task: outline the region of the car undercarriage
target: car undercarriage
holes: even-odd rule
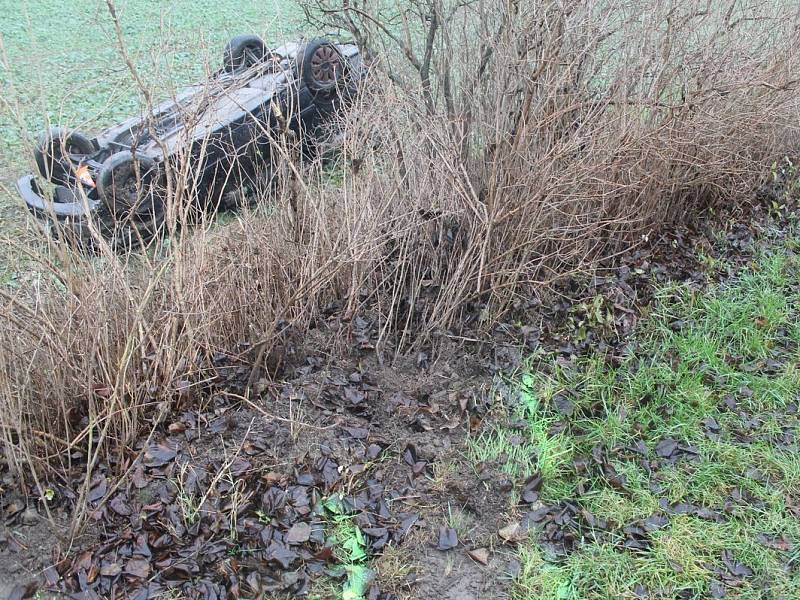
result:
[[[198,211],[218,208],[233,189],[243,195],[269,186],[284,154],[279,147],[293,141],[303,156],[315,155],[335,116],[350,105],[365,75],[358,49],[354,44],[339,44],[323,39],[312,39],[269,49],[259,37],[246,35],[234,38],[225,48],[222,68],[206,81],[185,88],[166,101],[92,137],[65,128],[52,128],[40,135],[34,154],[39,176],[52,185],[41,186],[35,174],[20,177],[16,186],[29,209],[50,232],[88,247],[101,236],[120,249],[147,242],[163,231],[166,202],[179,191]]]

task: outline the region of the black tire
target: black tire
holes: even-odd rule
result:
[[[57,185],[66,185],[69,180],[71,156],[92,154],[95,150],[94,144],[88,137],[76,131],[71,131],[61,128],[52,128],[40,134],[34,152],[34,156],[39,173],[46,179]]]
[[[161,230],[163,224],[164,206],[159,184],[160,180],[159,170],[154,160],[144,157],[136,157],[129,151],[122,151],[112,155],[106,159],[98,176],[97,187],[101,204],[97,212],[102,232],[118,244],[126,247],[147,242]]]
[[[329,93],[338,89],[346,79],[346,71],[347,63],[336,45],[324,39],[314,39],[305,43],[299,50],[296,56],[296,65],[299,77],[304,85],[314,93]]]
[[[261,38],[255,35],[241,35],[235,37],[229,41],[224,50],[223,64],[225,72],[234,73],[251,67],[266,60],[269,55],[269,51],[264,42]]]

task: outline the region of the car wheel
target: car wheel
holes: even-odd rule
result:
[[[301,48],[297,55],[297,70],[303,84],[314,93],[325,93],[335,91],[345,79],[346,61],[336,46],[331,42],[321,39],[316,39],[308,42]]]
[[[39,136],[34,152],[34,157],[40,174],[46,179],[57,185],[66,185],[69,180],[69,175],[73,165],[83,156],[92,154],[95,150],[94,145],[90,139],[79,132],[71,131],[61,128],[51,128]]]
[[[158,170],[154,161],[145,157],[134,157],[130,151],[122,151],[111,155],[105,160],[98,176],[97,187],[99,196],[107,210],[118,219],[140,220],[149,218],[156,214],[160,214],[161,203],[156,194],[156,182]]]
[[[151,159],[144,157],[136,157],[129,151],[122,151],[111,155],[105,160],[98,176],[97,187],[101,203],[98,209],[97,216],[102,233],[109,239],[114,248],[123,249],[146,244],[163,229],[164,206],[163,197],[159,186],[160,174],[157,164]]]
[[[225,47],[223,62],[225,72],[232,73],[249,68],[257,64],[266,60],[269,55],[269,51],[264,42],[260,37],[253,35],[241,35],[233,38]]]

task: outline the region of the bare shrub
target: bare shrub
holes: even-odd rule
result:
[[[49,466],[70,477],[104,459],[124,471],[132,460],[127,446],[149,424],[212,375],[207,358],[226,351],[254,365],[251,386],[266,375],[286,330],[303,331],[328,303],[339,302],[346,318],[368,306],[382,324],[378,351],[406,349],[433,332],[455,325],[465,305],[479,305],[487,324],[558,279],[632,247],[652,231],[677,224],[716,204],[745,202],[770,162],[797,143],[798,108],[796,68],[800,45],[797,9],[750,1],[664,2],[471,1],[416,0],[375,13],[373,3],[320,1],[307,8],[319,26],[346,28],[376,60],[368,86],[340,125],[345,134],[333,179],[321,163],[300,164],[295,140],[274,136],[280,166],[277,185],[264,194],[257,211],[246,210],[226,225],[214,226],[203,212],[186,228],[194,198],[189,167],[171,173],[166,220],[171,242],[145,254],[117,254],[97,236],[101,258],[82,256],[56,244],[34,253],[42,275],[18,292],[0,291],[0,422],[7,461],[21,472],[28,463],[40,474]]]
[[[488,292],[492,311],[501,311],[534,288],[628,247],[653,228],[674,224],[714,203],[742,201],[761,177],[765,166],[797,141],[797,10],[771,2],[573,2],[555,1],[491,3],[420,0],[375,12],[373,3],[320,1],[307,9],[324,24],[346,28],[379,57],[381,100],[371,104],[360,125],[392,132],[377,150],[352,148],[353,155],[368,154],[369,168],[362,171],[380,179],[384,197],[396,197],[398,204],[452,216],[460,226],[461,254],[448,257],[448,277],[443,279],[429,325],[448,326],[462,302]],[[425,248],[417,259],[431,255]]]

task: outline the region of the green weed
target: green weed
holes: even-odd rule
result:
[[[340,596],[342,600],[360,600],[365,597],[369,585],[374,577],[374,573],[366,564],[369,558],[366,538],[357,525],[352,515],[347,513],[340,496],[331,496],[323,501],[323,512],[329,525],[326,529],[326,544],[332,548],[334,556],[344,573],[346,578]]]

